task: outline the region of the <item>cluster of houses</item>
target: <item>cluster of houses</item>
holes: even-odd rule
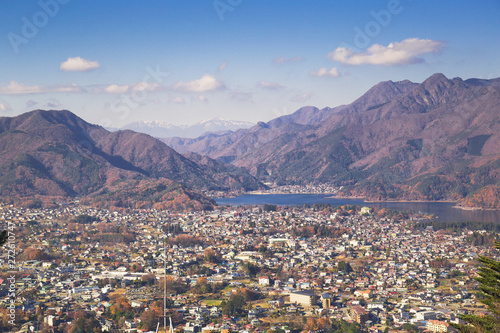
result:
[[[103,330],[123,329],[130,332],[140,330],[140,313],[162,297],[161,279],[164,275],[164,264],[170,278],[192,288],[202,276],[208,283],[226,286],[221,292],[218,304],[209,306],[203,295],[169,292],[168,296],[180,320],[176,324],[187,332],[248,332],[279,328],[289,332],[292,328],[263,319],[279,314],[294,316],[327,316],[332,319],[358,323],[366,331],[379,332],[409,324],[434,332],[447,332],[452,330],[450,323],[460,323],[459,314],[485,311],[475,297],[476,282],[472,278],[477,270],[473,259],[478,255],[491,255],[489,248],[467,244],[468,231],[457,234],[438,233],[431,229],[413,230],[409,227],[418,221],[413,217],[400,221],[373,214],[368,208],[346,214],[294,207],[266,212],[260,207],[222,207],[219,211],[180,213],[151,210],[139,210],[121,213],[69,204],[53,210],[18,208],[3,204],[0,208],[0,224],[14,223],[18,229],[31,230],[18,240],[16,255],[20,258],[31,248],[49,255],[51,259],[17,260],[16,305],[20,311],[44,314],[44,325],[56,327],[67,319],[67,313],[77,308],[94,313]],[[243,286],[263,295],[265,301],[253,304],[242,319],[225,315],[222,303]],[[95,226],[104,224],[123,226],[135,237],[126,242],[92,242]],[[122,289],[136,316],[121,322],[109,319],[107,310],[113,303],[112,293]],[[70,230],[66,227],[82,214],[93,218],[79,230]],[[0,280],[0,305],[8,306],[7,281]],[[340,232],[334,237],[313,233],[319,225]],[[0,267],[7,271],[8,256],[4,252],[0,256]],[[40,325],[20,323],[26,330],[37,331]],[[215,260],[206,260],[208,248],[215,253]],[[188,242],[177,241],[180,234],[189,235]],[[165,225],[172,230],[165,245]],[[257,273],[247,270],[250,263]],[[146,283],[149,277],[157,282]]]

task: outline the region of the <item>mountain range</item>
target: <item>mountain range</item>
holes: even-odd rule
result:
[[[242,128],[248,128],[253,126],[255,124],[244,121],[240,121],[228,120],[220,118],[211,119],[199,122],[192,125],[174,125],[166,122],[154,121],[139,121],[128,124],[122,127],[121,130],[125,130],[127,129],[151,135],[151,136],[159,138],[174,137],[181,137],[194,138],[206,133],[216,133],[232,131]]]
[[[451,200],[468,207],[500,208],[500,79],[448,79],[442,74],[435,74],[421,83],[388,81],[377,84],[351,104],[330,108],[303,107],[295,112],[251,127],[218,133],[206,133],[196,138],[168,138],[160,140],[149,135],[128,130],[111,132],[99,126],[90,124],[68,111],[36,110],[14,117],[0,118],[0,195],[4,197],[29,198],[37,195],[47,197],[78,197],[87,202],[100,206],[173,209],[200,209],[213,207],[214,202],[196,191],[216,190],[223,191],[247,191],[265,188],[264,181],[276,184],[315,184],[326,183],[340,187],[342,195],[364,197],[371,200]]]
[[[162,140],[179,152],[193,152],[246,169],[259,180],[279,184],[303,184],[330,183],[342,187],[344,195],[365,197],[371,200],[454,200],[468,206],[500,208],[498,197],[500,180],[500,79],[448,79],[442,74],[435,74],[421,83],[414,83],[407,80],[396,82],[388,81],[377,84],[351,104],[332,108],[319,109],[305,106],[292,114],[230,133],[205,135],[197,138],[170,138]]]
[[[191,190],[250,190],[266,187],[242,169],[216,161],[190,154],[186,157],[178,153],[157,139],[145,134],[129,130],[110,132],[99,126],[90,124],[68,111],[52,111],[36,110],[16,117],[0,117],[0,196],[5,197],[31,197],[37,195],[48,196],[75,197],[86,196],[96,202],[110,200],[116,203],[128,202],[126,198],[120,198],[120,193],[128,193],[146,201],[145,193],[162,192],[166,195],[157,198],[159,206],[166,207],[165,198],[172,202],[176,197],[172,192],[198,201],[197,207],[213,206],[213,201],[194,192]]]

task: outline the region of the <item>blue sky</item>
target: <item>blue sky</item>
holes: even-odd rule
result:
[[[302,106],[332,107],[351,102],[379,81],[408,79],[418,83],[438,71],[449,77],[500,78],[500,1],[430,1],[406,0],[372,1],[209,0],[117,1],[41,0],[37,1],[0,1],[0,116],[12,116],[35,109],[68,109],[90,122],[117,128],[136,120],[158,120],[178,124],[189,124],[216,117],[236,120],[265,121],[294,111]]]

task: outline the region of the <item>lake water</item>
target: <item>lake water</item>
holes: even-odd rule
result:
[[[267,194],[263,195],[253,194],[249,194],[231,198],[219,198],[215,199],[218,205],[242,206],[249,205],[261,205],[265,204],[286,205],[290,206],[307,204],[312,205],[315,203],[327,203],[336,206],[348,204],[357,205],[364,205],[374,207],[383,207],[399,211],[413,211],[431,214],[435,215],[439,221],[447,222],[470,221],[500,223],[500,210],[493,211],[489,210],[476,210],[472,211],[453,208],[454,203],[434,202],[380,202],[374,203],[366,202],[360,199],[347,199],[329,198],[330,195],[320,194]]]

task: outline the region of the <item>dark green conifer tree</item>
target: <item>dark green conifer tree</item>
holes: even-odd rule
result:
[[[492,333],[500,333],[500,262],[485,256],[479,256],[478,260],[481,264],[478,270],[478,277],[474,278],[480,283],[479,290],[484,299],[480,301],[487,306],[490,313],[484,316],[472,315],[463,315],[459,317],[468,323],[468,325],[454,325],[460,332],[475,333],[481,333],[485,332]],[[500,250],[500,242],[495,243],[496,250]]]

